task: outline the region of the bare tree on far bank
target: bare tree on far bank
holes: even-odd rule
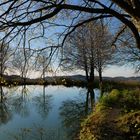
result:
[[[114,51],[111,49],[112,37],[111,32],[110,34],[106,25],[102,25],[101,22],[97,21],[99,22],[93,22],[80,27],[68,37],[67,42],[65,45],[63,52],[63,56],[62,65],[65,70],[70,70],[77,69],[84,70],[86,77],[87,80],[92,86],[94,82],[95,70],[97,70],[99,74],[99,80],[101,85],[102,83],[102,73],[104,69],[112,60],[112,55]]]
[[[34,59],[35,63],[35,70],[42,72],[41,73],[41,77],[44,79],[46,77],[46,73],[49,72],[47,73],[52,72],[51,61],[51,56],[50,58],[51,52],[51,50],[50,52],[47,48],[47,50],[44,50],[38,53],[36,51],[35,56],[35,61]]]
[[[13,69],[15,69],[15,71],[19,72],[20,76],[25,79],[26,78],[29,71],[29,69],[30,71],[32,67],[31,56],[32,56],[30,50],[22,49],[17,50],[15,53],[14,52],[12,63]],[[25,56],[24,54],[25,51]]]

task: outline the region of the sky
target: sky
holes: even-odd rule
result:
[[[133,69],[129,67],[123,67],[115,66],[111,66],[111,67],[107,69],[103,72],[103,76],[116,77],[120,76],[127,77],[131,77],[135,76],[133,77],[140,76],[140,73],[138,73],[136,74],[134,70],[135,69]]]

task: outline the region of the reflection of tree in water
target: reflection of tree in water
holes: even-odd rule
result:
[[[90,89],[87,90],[86,98],[83,102],[83,100],[75,99],[77,100],[67,100],[63,102],[61,107],[60,108],[60,114],[62,118],[62,123],[66,129],[68,137],[72,139],[74,139],[78,133],[78,132],[80,128],[80,124],[82,119],[84,119],[91,110],[93,108],[94,100],[94,91]]]
[[[22,87],[21,94],[19,95],[17,95],[12,98],[12,105],[13,107],[15,112],[19,114],[23,117],[27,117],[29,114],[29,109],[27,103],[28,105],[27,95],[28,97],[28,90],[26,86],[25,85]]]
[[[60,131],[62,130],[58,129],[60,130],[52,129],[47,129],[43,127],[38,125],[37,127],[35,126],[31,128],[23,128],[19,129],[19,131],[15,133],[9,133],[10,140],[66,140],[61,134],[60,136]]]
[[[87,94],[86,92],[87,95],[86,96],[85,109],[86,114],[88,114],[91,110],[91,108],[92,110],[95,102],[95,94],[93,89],[87,89]]]
[[[45,86],[43,86],[43,94],[38,94],[40,95],[33,98],[35,99],[33,99],[39,113],[43,118],[47,118],[45,117],[47,116],[49,112],[52,107],[51,108],[52,95],[46,95],[45,90]]]
[[[4,103],[7,97],[6,98],[7,92],[4,92],[3,89],[3,88],[4,87],[0,86],[0,103]]]
[[[3,103],[3,98],[4,96],[2,86],[0,86],[0,103]]]
[[[12,117],[12,115],[7,103],[6,98],[4,95],[3,89],[1,85],[0,90],[1,94],[0,92],[1,97],[0,108],[0,124],[5,123],[7,123]]]
[[[0,103],[0,124],[4,123],[4,124],[8,122],[12,117],[11,111],[10,111],[5,103]]]

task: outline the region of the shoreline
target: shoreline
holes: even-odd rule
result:
[[[13,75],[9,76],[3,75],[4,76],[0,77],[0,86],[9,86],[28,85],[45,85],[43,86],[51,85],[63,85],[69,87],[73,86],[82,87],[86,87],[88,86],[88,82],[86,81],[86,77],[81,75],[69,76],[61,76],[47,77],[43,78],[45,79],[41,78],[32,79],[28,78],[23,78],[17,75]],[[122,78],[122,76],[119,80],[119,77],[114,78],[108,77],[103,77],[103,89],[108,90],[110,90],[114,88],[119,89],[125,89],[123,88],[129,89],[136,88],[140,88],[140,81],[132,79],[131,81],[131,77],[129,78]],[[95,77],[94,88],[99,88],[99,82],[98,77]]]

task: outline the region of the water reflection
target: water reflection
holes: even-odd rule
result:
[[[95,96],[94,89],[88,88],[87,90],[86,97],[85,106],[85,110],[86,114],[90,113],[88,112],[91,111],[92,107],[93,108],[95,100]]]
[[[27,86],[23,85],[25,86],[22,86],[21,93],[15,96],[11,97],[12,98],[11,102],[13,102],[11,104],[13,108],[14,111],[22,117],[26,117],[29,116],[30,112],[30,110],[28,106],[28,100],[29,102],[28,97],[28,92],[29,94]]]
[[[4,124],[8,122],[12,117],[11,111],[10,111],[5,103],[0,103],[0,124]]]
[[[4,103],[4,102],[6,99],[7,92],[5,92],[4,93],[3,88],[4,87],[0,86],[0,103]]]
[[[40,86],[21,86],[14,88],[1,88],[2,93],[3,97],[2,103],[0,105],[0,123],[5,125],[0,125],[0,129],[3,131],[0,131],[0,139],[7,140],[11,139],[18,140],[48,140],[46,139],[53,140],[70,140],[75,138],[79,129],[81,120],[94,108],[94,104],[97,100],[96,95],[97,92],[90,89],[82,89],[83,93],[78,94],[81,89],[75,87],[71,88],[67,88],[62,86],[56,86],[54,87],[50,86],[46,87]],[[4,130],[10,134],[10,136],[3,133]]]
[[[52,101],[52,95],[50,95],[46,94],[45,87],[46,86],[43,86],[43,90],[42,94],[40,94],[37,96],[33,98],[34,103],[36,106],[39,114],[40,114],[42,118],[46,118],[46,117],[51,109],[52,109],[51,103]]]
[[[46,118],[51,108],[52,108],[51,103],[52,99],[52,95],[47,95],[45,91],[45,85],[41,90],[41,86],[38,94],[36,91],[35,94],[30,95],[30,90],[29,92],[28,86],[23,86],[18,88],[19,90],[14,91],[14,94],[9,95],[9,96],[7,99],[10,109],[11,107],[11,111],[14,115],[16,112],[19,116],[20,114],[20,119],[27,117],[28,118],[33,119],[33,117],[31,113],[33,113],[32,109],[33,110],[34,110],[35,115],[37,115],[37,119],[36,122],[30,124],[28,127],[20,126],[20,129],[16,130],[14,134],[14,132],[9,132],[11,139],[16,140],[38,140],[45,140],[49,138],[54,138],[54,135],[51,136],[48,132],[54,132],[49,130],[47,130],[45,126],[44,128],[41,124],[40,126],[38,120],[41,118],[45,121]],[[32,91],[33,93],[35,92],[33,91]],[[20,90],[20,94],[19,92]],[[41,91],[41,93],[39,92]],[[18,121],[17,123],[19,123]],[[3,112],[2,113],[3,115]]]
[[[6,99],[5,95],[3,91],[3,87],[1,85],[0,88],[0,93],[1,97],[0,108],[0,124],[6,124],[12,117],[11,111],[10,111],[6,101]]]
[[[59,135],[61,134],[61,130],[59,129],[55,130],[57,129],[47,129],[40,126],[32,128],[22,128],[18,131],[20,132],[10,134],[12,140],[68,140],[66,137],[65,139],[63,135]]]
[[[91,110],[93,109],[95,101],[96,101],[95,98],[96,97],[100,95],[96,95],[94,94],[99,94],[99,93],[95,91],[95,93],[93,89],[87,89],[85,93],[86,93],[85,100],[78,99],[74,99],[70,100],[70,99],[63,102],[61,107],[60,108],[60,114],[62,118],[62,123],[63,125],[66,129],[68,137],[73,140],[74,139],[78,136],[75,135],[77,135],[80,128],[80,124],[82,119],[84,119]]]

